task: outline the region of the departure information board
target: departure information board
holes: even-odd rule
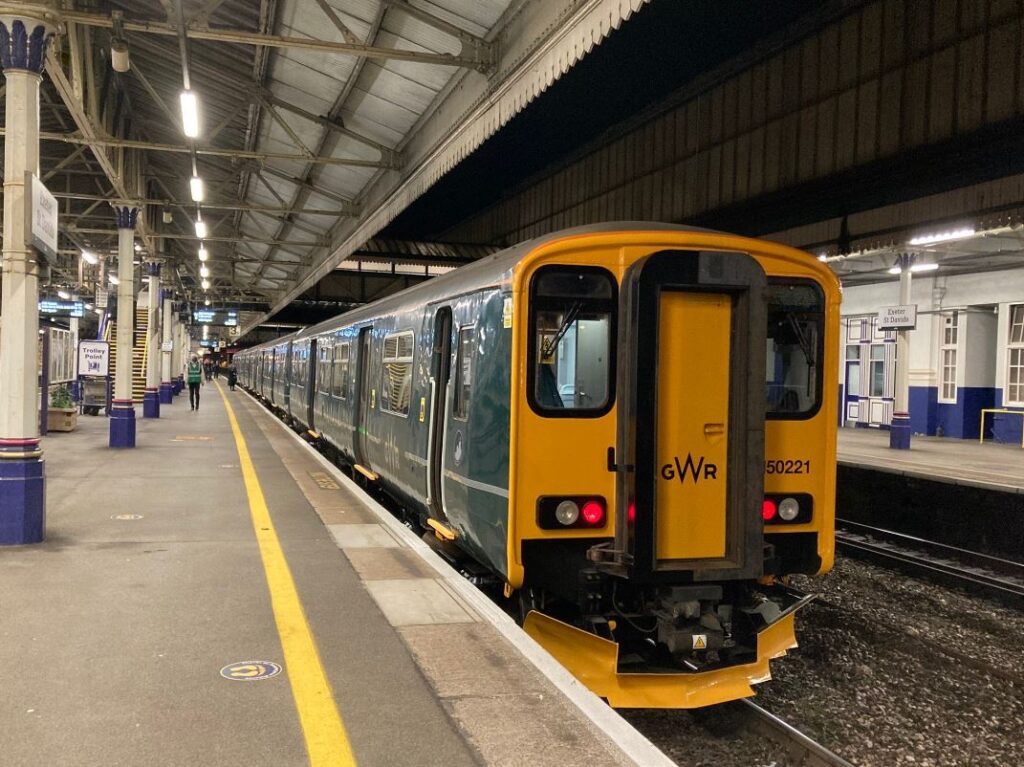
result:
[[[213,326],[237,327],[238,323],[238,315],[237,310],[214,309],[206,309],[202,310],[194,310],[192,314],[194,323]]]
[[[40,314],[51,316],[60,316],[78,318],[82,318],[84,314],[84,303],[81,301],[77,301],[54,299],[44,299],[39,301],[38,305]]]

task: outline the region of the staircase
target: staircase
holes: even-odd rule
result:
[[[134,336],[132,340],[132,396],[133,402],[139,404],[143,402],[146,379],[146,349],[148,325],[148,307],[137,307],[135,311]],[[110,349],[110,360],[112,375],[116,370],[118,349],[117,326],[116,321],[108,322]]]

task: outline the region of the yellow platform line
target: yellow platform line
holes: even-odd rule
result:
[[[316,643],[305,615],[294,581],[274,527],[255,469],[233,409],[222,387],[215,383],[224,402],[235,440],[249,503],[253,527],[257,539],[271,599],[272,608],[284,655],[285,665],[302,728],[311,767],[345,767],[356,764],[345,728],[320,658]]]

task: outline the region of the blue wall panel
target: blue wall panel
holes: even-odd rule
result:
[[[937,387],[927,387],[911,386],[909,390],[909,408],[912,433],[934,436],[935,432],[937,395]]]
[[[985,422],[992,425],[990,431],[994,441],[1002,443],[1021,444],[1022,436],[1022,424],[1024,420],[1023,416],[1000,414],[989,414]],[[993,407],[1001,408],[1003,399],[1003,389],[996,389]],[[1013,407],[1008,409],[1024,412],[1024,408]]]

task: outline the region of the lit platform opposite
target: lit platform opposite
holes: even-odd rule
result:
[[[973,440],[967,440],[914,436],[909,452],[889,449],[889,435],[887,431],[871,429],[847,429],[838,431],[837,461],[841,465],[898,474],[953,484],[1012,493],[1024,494],[1024,450],[1019,446],[987,443],[979,444]]]
[[[189,764],[246,765],[462,765],[491,764],[622,765],[635,763],[582,714],[394,530],[374,516],[361,498],[241,391],[228,395],[252,463],[249,488],[226,408],[215,386],[206,385],[201,410],[193,415],[180,397],[156,419],[140,420],[136,451],[107,450],[105,418],[81,418],[78,432],[46,438],[49,479],[48,534],[45,544],[0,552],[0,656],[4,693],[0,698],[0,751],[4,765]],[[339,738],[325,744],[331,759],[310,760],[310,739],[323,731],[324,697],[343,723]],[[316,657],[291,648],[280,625],[307,624]],[[271,530],[292,577],[299,609],[288,605],[275,558]],[[310,682],[316,675],[316,660],[327,682],[327,694],[312,702],[321,712],[307,722]],[[257,477],[270,525],[250,506],[253,474]],[[261,660],[281,665],[283,671],[260,682],[252,678],[266,670]]]

